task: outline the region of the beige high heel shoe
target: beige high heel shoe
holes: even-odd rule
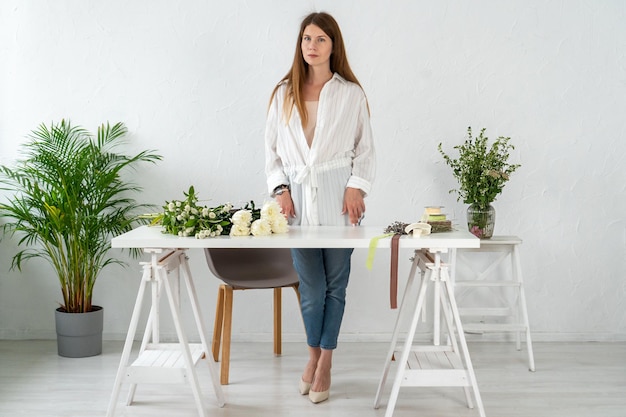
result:
[[[316,392],[310,389],[309,394],[309,400],[315,404],[328,400],[329,396],[329,390],[327,390],[320,392]]]
[[[310,390],[311,384],[310,382],[305,382],[302,378],[299,382],[299,391],[301,395],[305,395],[309,394]]]

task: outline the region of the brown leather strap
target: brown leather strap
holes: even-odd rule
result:
[[[398,278],[398,245],[401,234],[395,234],[392,238],[391,243],[391,247],[390,288],[390,303],[391,309],[397,309],[397,300]]]

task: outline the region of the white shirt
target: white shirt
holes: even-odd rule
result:
[[[290,121],[285,123],[282,109],[287,89],[286,82],[280,85],[269,108],[265,134],[266,174],[269,193],[280,184],[289,184],[296,214],[291,223],[305,225],[349,225],[348,213],[341,215],[345,187],[360,188],[366,195],[370,192],[375,173],[375,153],[365,93],[359,86],[335,74],[320,91],[316,125],[311,147],[307,143],[298,110],[294,107]]]

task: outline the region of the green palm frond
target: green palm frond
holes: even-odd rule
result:
[[[83,128],[71,125],[68,120],[48,125],[42,124],[32,132],[22,149],[23,158],[14,167],[0,166],[0,187],[13,193],[7,202],[0,203],[0,215],[5,221],[2,227],[5,234],[19,236],[18,244],[22,248],[12,258],[12,268],[20,269],[25,261],[38,257],[48,260],[56,271],[62,290],[66,310],[70,312],[90,311],[93,287],[100,272],[106,265],[122,263],[108,254],[111,237],[125,232],[146,221],[135,214],[151,206],[136,202],[132,195],[142,190],[138,185],[124,180],[121,175],[141,162],[155,163],[162,158],[153,151],[144,151],[132,156],[116,153],[115,148],[123,144],[127,129],[122,123],[103,124],[98,128],[96,138]]]

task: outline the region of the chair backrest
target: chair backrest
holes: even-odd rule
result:
[[[239,248],[235,249],[225,248],[215,249],[204,249],[209,268],[215,276],[234,288],[245,289],[286,287],[298,283],[298,276],[294,268],[290,250],[286,248]]]

